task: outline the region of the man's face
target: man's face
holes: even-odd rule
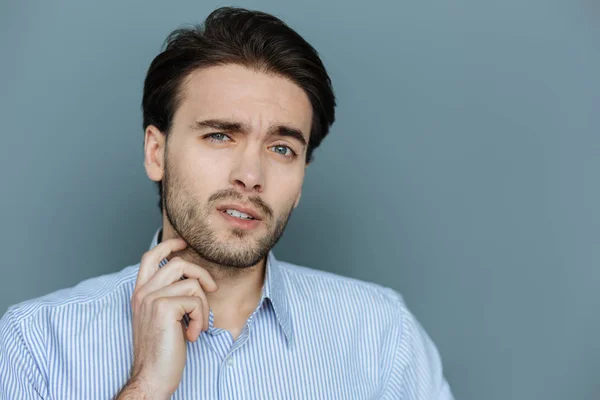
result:
[[[177,233],[205,260],[222,265],[241,268],[253,266],[263,259],[281,236],[293,209],[299,201],[304,174],[306,153],[312,118],[312,109],[308,98],[301,88],[284,78],[255,71],[236,65],[224,65],[196,71],[183,83],[183,98],[177,111],[165,146],[163,186],[163,205],[169,222]]]

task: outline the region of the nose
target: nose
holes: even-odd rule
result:
[[[239,190],[246,193],[261,193],[264,188],[264,176],[261,157],[260,156],[260,149],[252,149],[253,146],[248,146],[236,155],[236,161],[230,175],[230,183]]]

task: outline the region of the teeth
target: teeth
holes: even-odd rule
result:
[[[250,220],[254,219],[253,217],[249,215],[233,209],[227,209],[225,212],[230,215],[238,218]]]

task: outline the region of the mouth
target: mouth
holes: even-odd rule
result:
[[[238,228],[246,230],[250,230],[258,227],[261,221],[260,215],[254,210],[234,205],[225,205],[217,208],[217,210],[224,218],[227,222]]]
[[[236,218],[243,220],[256,220],[260,221],[261,219],[260,214],[254,209],[232,204],[227,204],[229,205],[224,205],[217,208],[217,210],[230,216]]]

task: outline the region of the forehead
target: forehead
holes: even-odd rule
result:
[[[261,128],[267,124],[289,124],[301,130],[308,137],[310,130],[312,118],[312,108],[308,97],[302,88],[289,80],[278,75],[269,74],[233,64],[221,65],[198,70],[192,73],[182,84],[182,91],[183,97],[177,114],[190,123],[205,118],[227,118],[246,123],[254,128]]]

